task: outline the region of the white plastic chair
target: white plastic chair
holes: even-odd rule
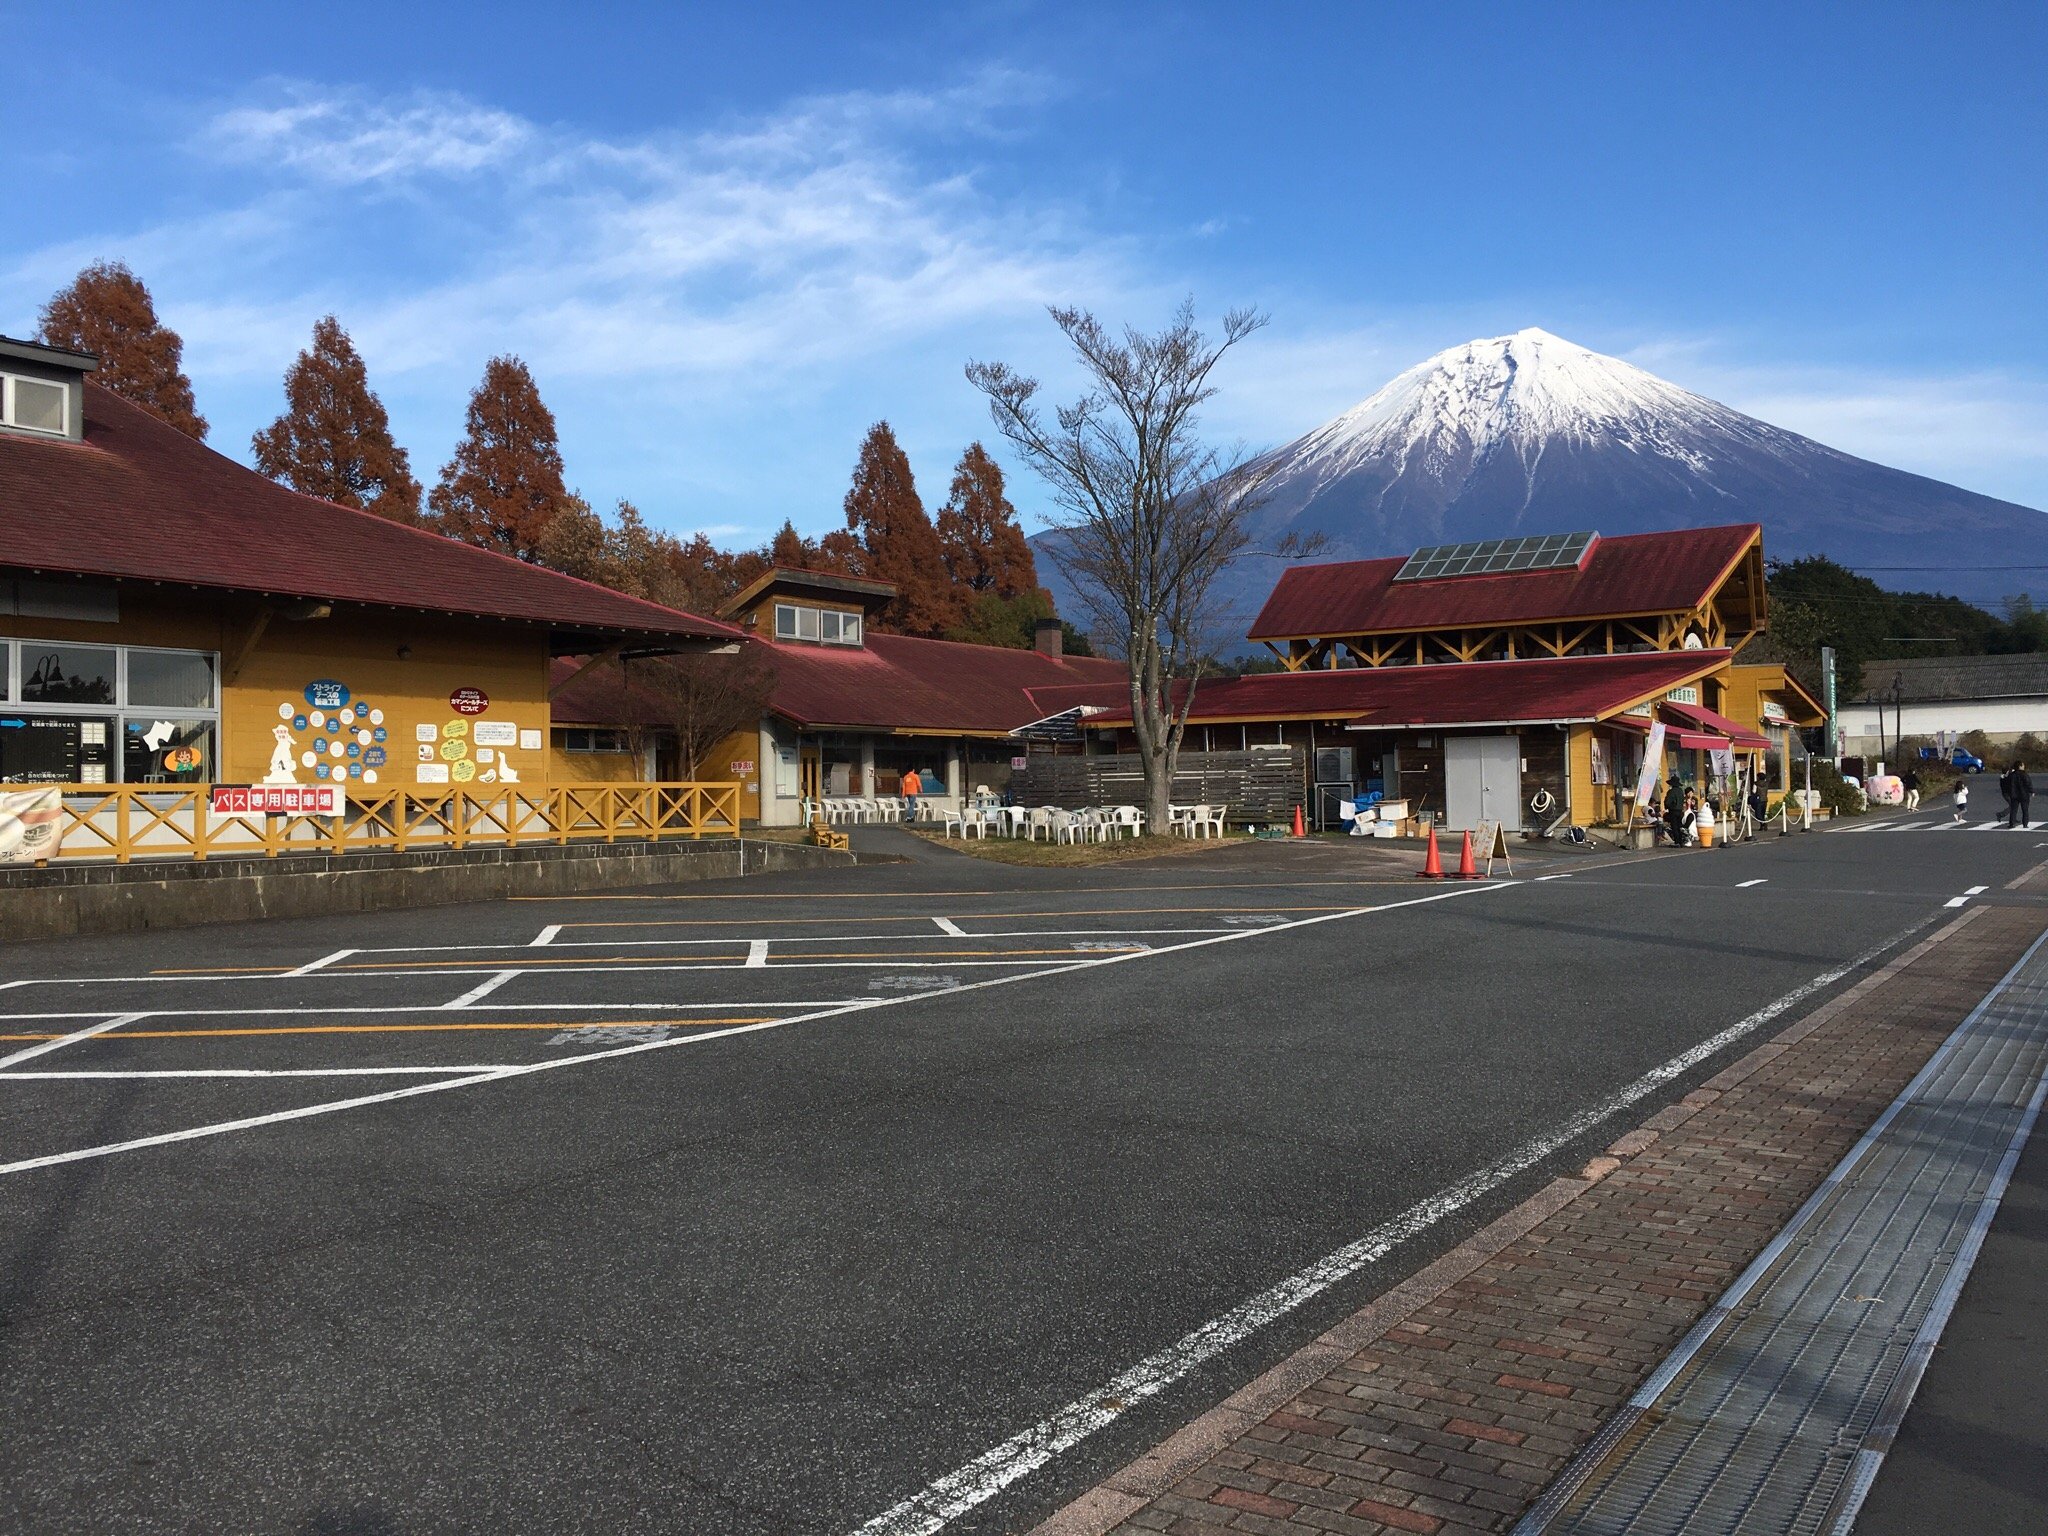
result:
[[[1143,814],[1139,807],[1126,805],[1113,808],[1111,814],[1113,818],[1113,828],[1115,836],[1137,838],[1142,834],[1144,821]]]
[[[1049,807],[1030,808],[1021,828],[1021,833],[1027,840],[1036,841],[1042,831],[1049,842],[1053,840],[1055,810]]]
[[[1203,835],[1221,839],[1225,833],[1225,818],[1228,806],[1218,805],[1197,808],[1204,813],[1202,824],[1207,830]]]
[[[1063,810],[1054,810],[1051,814],[1049,829],[1052,841],[1056,843],[1078,843],[1083,839],[1084,825],[1077,813]]]
[[[1192,839],[1206,838],[1212,825],[1211,808],[1208,804],[1198,804],[1188,808],[1180,828],[1184,835]]]

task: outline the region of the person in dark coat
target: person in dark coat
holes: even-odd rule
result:
[[[2016,765],[2004,770],[1999,779],[2000,792],[2007,808],[2005,826],[2009,829],[2017,829],[2020,821],[2019,771]]]
[[[2031,828],[2031,797],[2032,793],[2031,778],[2023,762],[2015,762],[2012,772],[2014,783],[2015,805],[2019,818],[2019,824],[2024,828]]]
[[[1674,846],[1686,846],[1686,837],[1684,823],[1685,801],[1685,788],[1675,775],[1669,780],[1662,803],[1665,820],[1670,838]]]

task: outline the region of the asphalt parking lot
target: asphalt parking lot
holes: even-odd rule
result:
[[[1025,871],[944,854],[925,862],[659,890],[12,947],[0,959],[0,1351],[8,1436],[0,1492],[19,1530],[979,1532],[1018,1530],[1610,1138],[1616,1114],[1645,1112],[1965,902],[2033,900],[2004,886],[2043,859],[2048,833],[1942,831],[1948,813],[1719,851],[1522,861],[1519,880],[1429,886],[1343,845],[1257,845],[1143,866]]]

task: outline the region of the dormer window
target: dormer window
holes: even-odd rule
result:
[[[0,423],[17,429],[59,436],[68,435],[67,411],[69,391],[63,384],[11,374],[0,374]]]
[[[816,608],[778,602],[775,606],[775,635],[778,640],[792,640],[851,646],[861,646],[862,615],[858,613]]]

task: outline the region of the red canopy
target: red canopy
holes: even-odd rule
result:
[[[1732,747],[1742,750],[1768,750],[1770,742],[1757,732],[1700,705],[1678,703],[1667,699],[1659,706],[1676,719],[1677,729],[1670,733],[1680,747],[1712,750]],[[1701,739],[1684,739],[1695,735]]]

